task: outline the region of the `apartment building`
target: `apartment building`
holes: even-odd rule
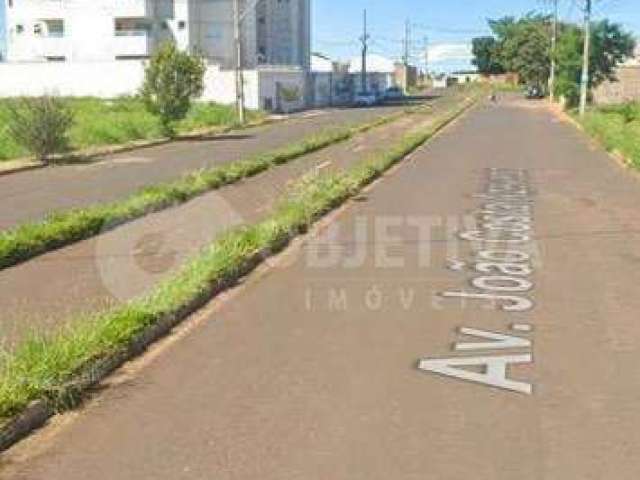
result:
[[[8,62],[103,62],[117,60],[146,59],[162,41],[173,40],[182,49],[200,51],[213,63],[224,69],[234,66],[235,52],[233,42],[233,0],[0,0],[5,2],[6,20],[6,49]],[[310,0],[240,0],[241,10],[250,9],[243,19],[241,32],[244,51],[244,68],[252,69],[264,65],[293,66],[308,70],[310,59]]]

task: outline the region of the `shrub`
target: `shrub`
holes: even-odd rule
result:
[[[190,108],[192,100],[202,95],[204,88],[204,75],[206,71],[206,65],[204,59],[199,55],[180,51],[173,42],[167,42],[160,47],[153,56],[145,71],[145,80],[141,91],[141,95],[148,110],[152,113],[159,116],[164,133],[170,136],[174,135],[176,122],[185,118]]]
[[[68,149],[68,132],[73,123],[74,116],[66,101],[54,96],[45,95],[41,97],[27,98],[21,98],[6,105],[9,113],[8,120],[8,132],[15,142],[34,154],[37,159],[44,163],[48,163],[52,154],[62,152]]]

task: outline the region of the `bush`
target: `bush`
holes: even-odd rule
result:
[[[68,133],[73,123],[74,116],[67,103],[63,99],[46,95],[41,97],[29,98],[22,98],[7,104],[8,114],[8,132],[15,142],[31,152],[41,162],[48,163],[52,154],[68,150]]]
[[[180,51],[173,42],[167,42],[161,46],[153,56],[145,71],[145,80],[141,91],[141,95],[148,110],[152,113],[159,116],[164,133],[170,136],[174,135],[176,122],[185,118],[190,108],[192,100],[202,95],[204,88],[204,75],[206,71],[206,65],[204,59],[199,55]]]

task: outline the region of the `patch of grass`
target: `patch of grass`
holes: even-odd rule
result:
[[[78,150],[92,147],[128,143],[132,141],[158,139],[163,137],[160,121],[157,117],[147,112],[142,101],[136,97],[121,97],[113,100],[109,100],[88,97],[84,98],[67,98],[74,116],[75,121],[69,135],[71,150]],[[233,106],[200,102],[193,105],[186,118],[177,124],[178,133],[186,133],[196,130],[215,127],[238,127],[237,115]],[[27,156],[28,152],[14,142],[5,129],[0,126],[0,161]],[[0,125],[5,125],[8,113],[6,105],[13,100],[0,100]],[[248,113],[249,122],[264,118],[264,113],[252,111]]]
[[[305,177],[279,204],[271,217],[257,224],[230,231],[216,240],[175,274],[161,283],[148,295],[94,316],[73,319],[67,329],[52,336],[31,339],[4,356],[0,365],[0,417],[8,418],[20,412],[34,399],[44,399],[54,408],[63,409],[73,405],[82,393],[77,379],[87,377],[98,362],[127,350],[134,340],[149,328],[168,318],[185,318],[189,306],[202,300],[207,300],[223,286],[238,279],[247,269],[246,265],[266,251],[280,251],[295,234],[306,231],[315,220],[359,192],[362,188],[428,140],[435,132],[461,113],[466,104],[445,115],[426,131],[407,135],[392,145],[386,152],[376,155],[346,172]]]
[[[93,236],[127,222],[164,209],[181,204],[203,193],[257,174],[274,166],[286,163],[301,156],[324,148],[335,143],[346,140],[357,134],[397,119],[402,113],[381,118],[360,126],[338,128],[309,136],[298,142],[276,150],[256,155],[246,159],[218,167],[193,172],[175,181],[149,186],[131,195],[124,200],[77,209],[53,213],[43,220],[24,224],[0,233],[0,269],[12,266],[41,254]]]
[[[584,127],[586,132],[596,139],[610,152],[618,152],[623,155],[632,167],[640,169],[640,103],[628,103],[628,104],[591,109],[583,118],[576,118]]]

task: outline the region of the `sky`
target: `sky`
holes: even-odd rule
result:
[[[429,46],[429,70],[446,71],[471,68],[471,39],[475,36],[491,33],[487,27],[487,18],[497,18],[508,15],[517,16],[534,10],[550,12],[552,2],[547,0],[349,0],[338,2],[334,0],[313,0],[313,49],[332,57],[346,60],[358,55],[361,47],[358,39],[362,34],[362,12],[366,7],[371,38],[370,52],[383,55],[393,59],[401,59],[406,19],[410,19],[413,62],[424,66],[424,44]],[[619,23],[640,37],[640,0],[594,0],[594,19],[607,17]],[[563,20],[580,21],[583,0],[559,0],[559,15]]]
[[[415,0],[311,0],[313,7],[312,17],[313,31],[313,50],[338,59],[347,60],[360,54],[359,38],[362,34],[362,11],[367,8],[370,36],[370,52],[399,60],[402,55],[405,24],[408,18],[411,24],[411,52],[414,63],[424,64],[424,46],[428,45],[430,70],[447,71],[470,68],[470,41],[475,36],[488,33],[486,19],[510,15],[520,15],[532,10],[549,11],[551,0]],[[640,8],[637,0],[594,0],[594,19],[607,17],[619,23],[640,37]],[[582,0],[559,0],[561,17],[565,20],[576,21],[580,20]],[[4,1],[0,0],[0,52],[3,48],[4,32]]]

